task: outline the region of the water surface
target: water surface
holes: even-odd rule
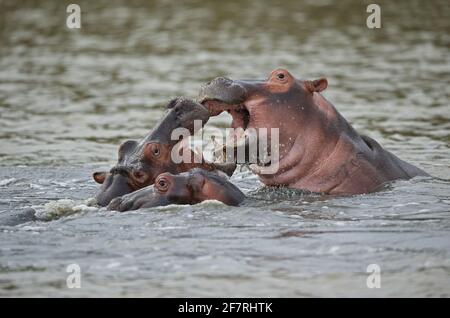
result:
[[[212,3],[205,1],[78,1],[82,10],[82,29],[70,30],[65,27],[65,3],[57,1],[1,1],[0,11],[0,220],[33,207],[38,211],[38,220],[0,227],[0,296],[11,296],[439,296],[450,296],[450,161],[449,157],[450,137],[450,29],[448,1],[381,1],[382,29],[372,31],[365,26],[367,1],[285,1],[262,5],[259,1]],[[119,142],[143,136],[163,113],[165,101],[176,95],[195,96],[201,83],[221,75],[237,78],[262,78],[281,65],[299,77],[312,79],[324,76],[330,81],[325,95],[359,132],[369,135],[403,159],[423,168],[437,179],[421,178],[393,183],[378,193],[340,198],[262,189],[256,177],[244,169],[231,178],[250,198],[239,208],[231,208],[211,201],[194,206],[174,206],[119,214],[87,206],[97,187],[90,176],[93,171],[113,166]],[[82,289],[66,288],[66,266],[72,263],[80,264],[82,275]],[[381,269],[381,289],[366,288],[367,265],[378,264]],[[209,123],[216,127],[225,127],[231,119],[222,115]]]

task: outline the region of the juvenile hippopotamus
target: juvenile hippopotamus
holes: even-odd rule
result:
[[[198,168],[195,168],[189,171],[175,175],[167,172],[159,175],[156,179],[155,184],[126,195],[113,199],[108,206],[107,209],[121,212],[126,211],[172,204],[196,204],[206,200],[217,200],[232,206],[236,206],[244,200],[245,196],[237,187],[213,171],[209,171]]]
[[[358,134],[329,101],[322,96],[321,92],[327,88],[329,82],[324,78],[313,80],[298,80],[283,68],[272,71],[266,80],[233,80],[219,77],[201,87],[198,100],[210,110],[212,116],[228,110],[232,117],[232,128],[241,127],[247,131],[251,128],[279,128],[279,158],[275,172],[259,164],[253,164],[249,167],[259,175],[261,181],[267,186],[282,186],[322,193],[342,195],[366,193],[379,189],[384,183],[397,179],[407,179],[417,176],[427,176],[424,171],[402,160],[383,148],[372,138]]]
[[[95,197],[99,206],[107,206],[112,199],[148,186],[153,184],[157,176],[164,172],[178,173],[190,170],[195,167],[200,167],[206,170],[220,170],[231,176],[235,168],[235,164],[227,164],[223,165],[206,162],[203,158],[189,149],[182,139],[172,140],[171,135],[175,128],[186,128],[190,134],[194,133],[194,120],[201,120],[203,126],[208,120],[210,115],[207,109],[195,101],[183,98],[174,98],[167,105],[168,110],[152,131],[139,142],[132,140],[125,141],[118,149],[118,162],[110,171],[94,172],[93,177],[96,182],[102,184],[101,188]],[[172,161],[172,151],[183,153],[187,152],[191,160],[180,162]]]

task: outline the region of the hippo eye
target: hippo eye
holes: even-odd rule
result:
[[[282,80],[286,77],[285,76],[283,73],[279,73],[278,75],[277,73],[277,78],[281,80]]]
[[[157,180],[155,184],[156,188],[160,191],[165,191],[167,190],[169,186],[169,182],[165,179],[167,178],[162,177]]]

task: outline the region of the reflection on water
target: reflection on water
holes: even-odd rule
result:
[[[329,85],[325,95],[359,131],[369,135],[400,157],[420,166],[433,175],[445,179],[450,178],[449,158],[450,134],[449,80],[450,70],[450,15],[447,1],[378,1],[382,9],[382,29],[370,30],[365,27],[367,1],[283,1],[263,5],[258,1],[227,1],[222,3],[203,1],[78,1],[82,10],[82,29],[70,30],[65,27],[65,3],[54,1],[0,2],[0,218],[34,206],[45,213],[45,203],[62,199],[72,199],[78,211],[51,217],[51,222],[39,220],[16,226],[3,226],[0,241],[0,295],[50,295],[249,296],[356,296],[448,296],[450,186],[449,181],[422,179],[396,183],[376,194],[342,198],[315,196],[297,192],[262,189],[254,176],[245,171],[236,174],[232,181],[251,196],[241,208],[230,208],[212,203],[195,206],[172,206],[155,210],[116,214],[79,207],[97,188],[88,175],[98,167],[108,167],[114,162],[118,144],[125,139],[142,137],[162,114],[164,104],[170,97],[180,95],[195,96],[201,83],[222,74],[235,78],[262,78],[278,66],[286,67],[295,75],[305,78],[328,77]],[[78,262],[84,272],[82,290],[70,290],[65,287],[65,265]],[[366,288],[366,266],[372,263],[380,264],[382,271],[382,289],[374,290]],[[222,127],[230,120],[226,115],[210,121],[213,126]]]

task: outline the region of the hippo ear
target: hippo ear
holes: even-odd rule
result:
[[[205,185],[206,180],[202,173],[198,174],[195,175],[195,176],[188,179],[188,183],[187,186],[189,190],[193,195],[201,193],[204,185]]]
[[[316,92],[320,92],[326,89],[328,85],[328,82],[326,78],[322,78],[311,81],[305,81],[306,88],[312,93]]]
[[[102,184],[103,184],[104,181],[106,177],[107,173],[107,172],[102,171],[104,172],[94,172],[93,174],[93,178],[97,183]]]

